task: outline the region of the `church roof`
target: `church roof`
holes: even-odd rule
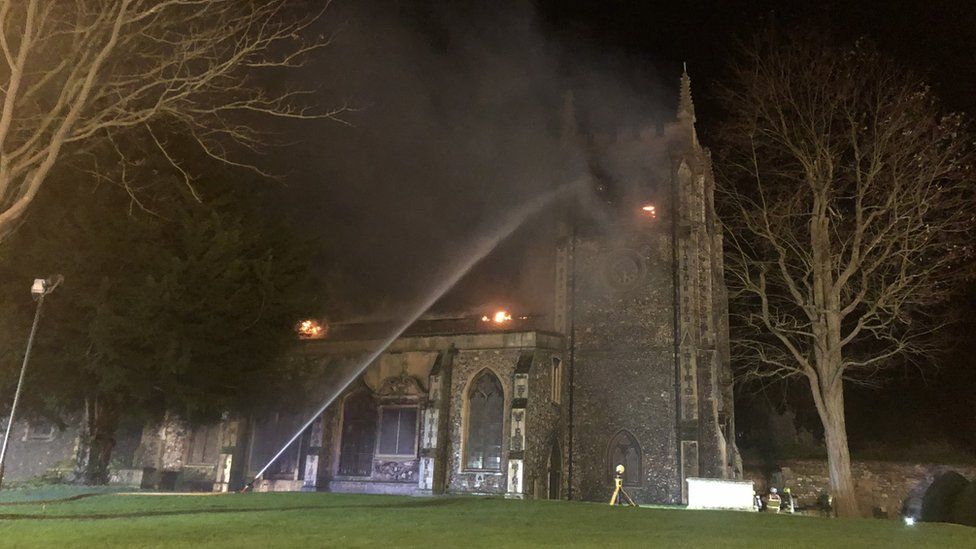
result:
[[[540,315],[524,315],[513,317],[500,324],[485,316],[473,315],[455,315],[425,316],[415,322],[404,331],[401,337],[438,335],[490,333],[512,331],[528,331],[540,329]],[[331,341],[350,341],[380,339],[388,336],[398,328],[398,322],[390,320],[370,320],[368,321],[338,322],[329,324],[325,339]]]

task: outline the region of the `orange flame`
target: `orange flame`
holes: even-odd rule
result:
[[[324,326],[316,320],[312,319],[307,319],[300,322],[296,328],[300,338],[307,339],[314,339],[324,337],[326,330]]]
[[[642,207],[641,209],[644,214],[652,218],[656,218],[656,206],[648,204]]]
[[[484,322],[493,322],[497,324],[501,324],[512,320],[512,317],[510,313],[504,310],[499,310],[492,314],[491,316],[487,315],[482,316],[481,320]]]

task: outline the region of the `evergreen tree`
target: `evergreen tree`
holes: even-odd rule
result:
[[[65,422],[83,418],[85,443],[78,461],[85,483],[106,483],[117,428],[122,417],[152,420],[170,411],[189,421],[206,421],[226,412],[244,412],[275,386],[277,359],[292,340],[294,323],[308,311],[303,290],[308,278],[308,249],[282,227],[262,220],[254,204],[247,204],[230,188],[203,203],[171,193],[154,204],[152,213],[135,208],[122,216],[128,197],[116,187],[104,186],[80,190],[53,186],[39,198],[35,211],[0,250],[0,318],[4,318],[3,393],[11,395],[33,306],[27,290],[32,279],[62,272],[66,281],[47,302],[26,381],[25,411]]]

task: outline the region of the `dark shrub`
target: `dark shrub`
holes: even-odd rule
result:
[[[936,478],[923,497],[921,515],[920,520],[930,522],[951,522],[953,517],[953,507],[957,497],[969,484],[966,478],[955,472],[950,471]]]
[[[952,522],[959,524],[976,527],[976,481],[971,481],[960,493],[956,498],[953,510],[953,518]]]

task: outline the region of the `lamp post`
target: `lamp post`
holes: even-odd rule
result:
[[[55,275],[45,279],[35,279],[31,288],[31,294],[37,302],[37,305],[27,344],[20,374],[3,439],[2,446],[0,446],[0,486],[2,486],[5,464],[5,460],[10,434],[14,425],[15,415],[34,339],[36,333],[45,296],[53,291],[63,280],[63,275]]]

